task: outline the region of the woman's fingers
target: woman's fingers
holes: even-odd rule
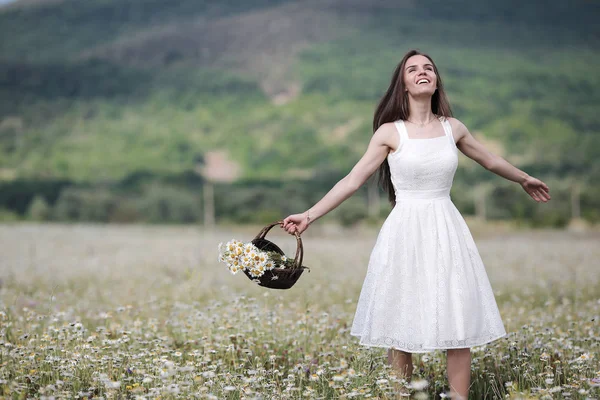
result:
[[[548,201],[547,200],[547,197],[545,192],[543,188],[539,188],[537,192],[539,198],[544,202]]]
[[[548,197],[544,195],[548,193],[549,193],[549,189],[548,185],[543,182],[539,180],[538,179],[538,183],[537,188],[543,196],[544,197]]]
[[[544,183],[542,183],[543,187],[545,191],[546,192],[548,193],[549,191],[549,187]]]
[[[537,195],[537,192],[533,189],[529,191],[530,196],[536,201],[539,202],[540,200]]]
[[[543,191],[542,194],[542,195],[546,202],[547,201],[551,199],[551,197],[547,191]]]
[[[545,184],[541,183],[540,185],[532,189],[532,192],[536,194],[537,198],[541,201],[546,202],[550,199],[550,196],[547,191],[547,187]]]
[[[537,190],[536,193],[538,197],[541,202],[546,202],[546,199],[541,190]]]
[[[292,235],[296,233],[301,233],[306,228],[302,229],[299,228],[302,224],[301,218],[297,215],[290,215],[282,220],[281,224],[280,224],[283,229],[288,233]]]
[[[284,226],[284,230],[290,234],[293,234],[296,228],[296,226],[295,224],[290,222]]]

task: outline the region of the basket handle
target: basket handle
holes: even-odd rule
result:
[[[297,248],[294,261],[295,268],[301,268],[303,259],[303,244],[300,235],[295,231],[294,235],[297,241]],[[275,226],[282,224],[283,223],[282,219],[266,226],[256,235],[255,239],[264,239],[267,233]]]

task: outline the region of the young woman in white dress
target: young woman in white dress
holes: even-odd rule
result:
[[[388,348],[388,360],[395,372],[409,380],[412,373],[412,353],[447,350],[447,372],[452,398],[467,398],[470,384],[471,347],[490,342],[506,335],[483,264],[464,220],[451,201],[449,194],[457,164],[457,149],[490,171],[506,179],[518,183],[537,203],[550,201],[549,189],[546,184],[515,167],[501,157],[490,153],[459,120],[453,118],[437,68],[430,57],[412,49],[403,58],[393,74],[390,86],[378,105],[373,122],[374,133],[365,153],[349,173],[334,186],[323,198],[307,211],[289,216],[283,220],[282,227],[291,234],[304,232],[310,224],[334,209],[358,190],[375,171],[379,169],[379,179],[394,207],[382,227],[370,259],[368,269],[359,300],[351,334],[360,337],[362,345]]]

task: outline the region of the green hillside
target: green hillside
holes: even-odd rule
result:
[[[223,151],[239,169],[238,183],[248,191],[264,182],[302,182],[318,194],[352,167],[368,144],[373,110],[403,52],[415,47],[430,53],[440,68],[456,116],[480,138],[512,162],[564,191],[564,202],[557,198],[551,224],[569,217],[569,186],[573,181],[582,184],[582,216],[592,220],[599,219],[600,169],[600,74],[599,31],[592,22],[599,16],[597,4],[588,1],[548,2],[544,8],[513,1],[491,4],[474,0],[397,2],[392,6],[361,0],[316,2],[231,0],[218,3],[193,0],[167,2],[154,0],[50,0],[11,5],[0,9],[0,178],[15,191],[19,181],[67,181],[82,187],[110,186],[110,191],[142,173],[170,182],[189,173],[213,151]],[[468,189],[488,181],[502,187],[501,179],[464,159],[455,185]],[[523,194],[513,206],[497,206],[497,217],[535,218]],[[18,205],[13,195],[4,197],[4,207],[24,213],[33,197],[30,189]],[[243,204],[269,210],[275,206],[255,197]],[[456,197],[466,211],[473,210],[472,198]],[[311,195],[299,195],[298,207],[312,201]],[[51,204],[60,196],[45,196]],[[231,216],[226,207],[216,211]]]

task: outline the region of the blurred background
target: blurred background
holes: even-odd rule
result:
[[[168,0],[1,0],[0,4],[0,221],[38,221],[122,223],[264,224],[310,207],[353,167],[371,138],[373,112],[404,52],[414,47],[431,55],[439,68],[455,115],[493,152],[551,185],[552,202],[538,206],[518,186],[490,173],[462,155],[451,197],[463,214],[484,221],[511,221],[527,227],[589,226],[600,222],[600,57],[599,2],[587,0],[526,2],[517,1],[365,0]],[[391,207],[372,181],[332,213],[331,220],[347,226],[362,222],[380,223]]]

